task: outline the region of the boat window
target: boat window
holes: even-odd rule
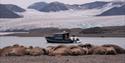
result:
[[[56,38],[54,39],[63,39],[63,35],[57,34],[53,36]]]

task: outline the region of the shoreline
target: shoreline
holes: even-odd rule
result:
[[[125,63],[124,57],[125,59],[125,54],[120,54],[118,55],[90,55],[76,56],[55,56],[57,57],[53,56],[48,56],[44,55],[38,56],[19,56],[21,57],[15,56],[1,57],[0,58],[0,62],[3,63]]]
[[[58,28],[42,28],[27,30],[15,30],[11,31],[11,30],[6,31],[2,31],[0,32],[0,36],[15,36],[30,37],[44,37],[53,35],[53,34],[65,31],[70,33],[70,35],[75,35],[79,37],[125,37],[125,26],[112,26],[108,27],[96,27],[84,29],[80,28],[72,28],[70,29],[66,28],[62,29]]]
[[[50,33],[48,34],[44,33],[46,34],[37,32],[34,33],[26,32],[21,33],[23,32],[11,32],[13,33],[7,32],[1,32],[0,37],[5,36],[11,36],[24,37],[42,37],[51,36],[55,33]],[[123,34],[118,33],[120,34],[73,34],[76,35],[78,37],[103,37],[101,38],[106,37],[125,37],[125,36],[124,32]],[[72,33],[71,35],[73,35]],[[3,33],[3,34],[2,35],[2,33]]]

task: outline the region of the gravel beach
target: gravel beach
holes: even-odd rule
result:
[[[90,55],[76,56],[48,56],[44,55],[38,56],[12,56],[0,57],[0,63],[125,63],[125,54],[121,54],[119,55]]]

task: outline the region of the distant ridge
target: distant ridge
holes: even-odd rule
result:
[[[2,4],[6,6],[6,8],[7,8],[12,11],[15,12],[22,12],[26,11],[26,10],[16,5],[10,4]]]
[[[21,16],[15,13],[7,8],[6,7],[5,5],[0,4],[0,18],[20,18]]]
[[[99,15],[96,16],[106,16],[119,15],[125,15],[125,5],[124,5],[120,7],[115,7],[108,10],[104,12]]]
[[[30,9],[34,9],[40,11],[40,9],[44,8],[44,6],[48,5],[48,3],[42,2],[38,2],[36,3],[35,3],[29,6],[28,8]]]
[[[111,2],[98,1],[94,1],[96,2],[92,2],[80,5],[82,8],[86,9],[90,9],[101,8],[105,5]]]
[[[109,3],[111,2],[95,1],[97,2],[93,2],[84,4],[73,4],[73,5],[61,3],[59,2],[50,2],[52,3],[38,2],[33,4],[28,7],[29,9],[33,9],[43,12],[49,12],[54,11],[52,12],[63,11],[73,9],[74,10],[87,9],[89,9],[100,8]]]
[[[44,3],[46,2],[37,2],[39,3],[34,3],[34,4],[28,7],[28,8],[37,10],[43,12],[55,12],[60,11],[69,10],[66,6],[65,4],[58,2]]]

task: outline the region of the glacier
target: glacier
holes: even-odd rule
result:
[[[83,10],[76,11],[72,10],[67,11],[53,12],[46,13],[42,12],[34,11],[36,10],[31,10],[27,9],[27,11],[23,13],[20,14],[25,16],[23,17],[25,18],[7,19],[4,18],[3,20],[1,17],[0,22],[0,31],[13,30],[18,30],[22,29],[26,30],[40,28],[46,28],[50,27],[63,28],[81,28],[85,29],[83,28],[97,27],[112,26],[125,26],[125,15],[111,16],[94,16],[101,13],[102,12],[104,12],[100,9],[99,11],[99,9]]]

